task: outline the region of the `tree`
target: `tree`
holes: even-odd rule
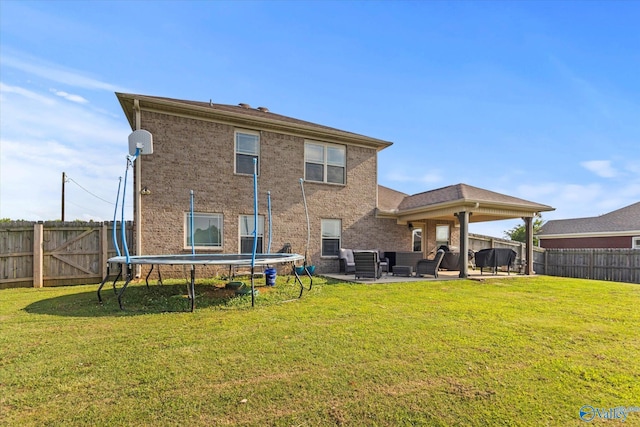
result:
[[[516,226],[511,229],[504,232],[505,237],[509,238],[511,240],[526,243],[526,228],[525,224],[521,224],[523,225]],[[538,233],[545,222],[539,214],[537,217],[533,219],[533,233],[534,235]],[[533,241],[534,245],[538,246],[538,239],[534,236]]]

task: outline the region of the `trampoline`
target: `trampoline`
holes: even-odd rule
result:
[[[123,309],[122,299],[128,285],[132,279],[132,265],[151,265],[145,280],[147,287],[149,286],[149,278],[155,268],[158,268],[159,282],[162,283],[159,267],[161,265],[191,265],[191,277],[188,286],[188,297],[190,301],[191,312],[195,307],[195,271],[197,265],[205,265],[252,267],[251,273],[252,279],[252,306],[254,302],[254,293],[253,278],[255,273],[254,266],[268,266],[279,264],[293,263],[304,260],[304,256],[298,254],[282,253],[272,253],[268,254],[256,254],[254,259],[254,254],[193,254],[130,256],[118,256],[108,259],[108,265],[116,264],[120,266],[119,272],[112,284],[117,297],[120,308]],[[125,282],[122,288],[118,291],[115,284],[122,275],[122,268],[125,264],[127,268]],[[292,268],[296,281],[300,286],[300,293],[298,298],[301,298],[304,290],[304,285],[296,269]],[[102,303],[101,292],[109,276],[108,272],[98,289],[98,301]],[[305,269],[306,274],[311,277],[310,273]]]
[[[267,192],[268,201],[269,231],[269,241],[266,253],[257,253],[258,205],[257,160],[253,159],[254,226],[253,231],[253,253],[227,254],[197,254],[195,249],[194,226],[194,190],[190,191],[190,222],[189,226],[191,247],[191,254],[157,255],[141,255],[131,256],[128,249],[125,230],[125,193],[128,171],[139,156],[153,153],[153,139],[151,134],[144,130],[136,130],[129,137],[129,150],[130,154],[127,158],[127,166],[125,170],[121,209],[121,234],[124,256],[120,251],[117,241],[116,218],[120,196],[120,190],[122,182],[119,183],[114,212],[113,242],[117,256],[107,259],[107,273],[100,285],[97,292],[99,302],[102,303],[101,291],[108,279],[110,266],[114,264],[119,265],[119,271],[113,282],[113,289],[117,296],[120,309],[123,309],[122,298],[133,277],[132,265],[151,265],[145,281],[148,288],[148,280],[154,268],[158,268],[159,283],[162,283],[159,265],[191,265],[191,276],[188,288],[188,296],[192,312],[195,306],[195,275],[196,265],[215,265],[231,267],[236,266],[251,267],[251,303],[253,308],[255,301],[255,266],[265,266],[290,263],[294,266],[296,261],[303,261],[304,273],[310,278],[309,291],[312,286],[312,278],[306,264],[307,256],[284,252],[270,253],[272,232],[271,227],[271,203],[270,192]],[[299,298],[303,296],[304,286],[296,268],[291,268],[296,281],[301,286]],[[116,283],[123,273],[123,266],[126,266],[126,273],[125,282],[119,292],[116,287]],[[309,241],[309,221],[307,212],[307,252]],[[306,201],[303,188],[302,192],[306,210]]]

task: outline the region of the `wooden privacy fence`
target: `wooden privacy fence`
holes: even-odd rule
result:
[[[35,287],[80,284],[99,283],[106,274],[106,262],[108,258],[116,255],[113,243],[113,222],[34,222],[14,221],[0,224],[0,288],[21,287]],[[132,222],[126,222],[126,242],[132,242]],[[119,247],[122,248],[121,230],[120,222],[117,222],[117,239]]]
[[[640,283],[640,250],[634,249],[546,249],[544,256],[544,274],[556,276],[633,283]]]
[[[469,233],[469,248],[475,252],[483,249],[496,248],[506,248],[513,249],[517,254],[516,263],[515,261],[516,267],[522,266],[526,257],[526,244],[521,242],[498,238]],[[537,247],[533,247],[533,269],[536,274],[544,274],[544,249]]]

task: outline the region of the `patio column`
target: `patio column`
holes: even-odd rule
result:
[[[535,274],[533,267],[533,217],[524,217],[525,227],[526,253],[526,261],[524,275],[531,275]]]
[[[459,271],[460,269],[459,278],[468,278],[468,261],[467,257],[468,249],[468,230],[469,214],[466,210],[455,214],[459,221],[460,225],[460,244]]]

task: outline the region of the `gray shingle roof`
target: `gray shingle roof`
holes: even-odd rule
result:
[[[523,207],[528,207],[539,211],[554,210],[550,206],[544,205],[518,198],[461,183],[425,192],[406,197],[398,207],[399,212],[412,209],[452,202],[463,202],[494,203],[505,205],[511,205]]]
[[[391,142],[306,121],[287,116],[274,113],[263,107],[253,108],[246,104],[234,105],[176,99],[170,98],[136,94],[116,93],[126,115],[132,127],[135,123],[133,101],[137,100],[148,105],[168,111],[178,109],[203,116],[222,118],[229,120],[236,121],[240,118],[272,127],[305,131],[310,131],[320,136],[324,134],[355,140],[380,149],[390,146]]]
[[[600,216],[559,220],[550,220],[545,223],[538,234],[539,236],[550,235],[558,235],[588,233],[602,233],[613,232],[636,231],[640,230],[640,202],[633,204]]]
[[[378,208],[382,211],[387,212],[391,212],[397,210],[400,204],[408,195],[404,193],[397,191],[381,185],[378,185]]]

